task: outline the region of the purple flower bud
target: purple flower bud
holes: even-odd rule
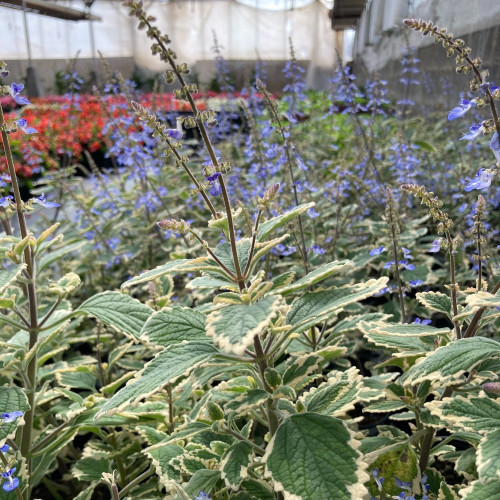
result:
[[[500,394],[500,382],[487,382],[482,385],[483,389],[494,394]]]

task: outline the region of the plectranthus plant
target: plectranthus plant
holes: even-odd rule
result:
[[[177,59],[174,45],[137,1],[123,2],[152,42],[152,50],[165,64],[165,82],[174,85],[182,115],[161,108],[162,95],[143,96],[108,68],[108,85],[93,97],[101,100],[105,119],[100,130],[112,168],[103,172],[86,151],[85,181],[69,176],[77,157],[66,158],[62,169],[32,184],[36,194],[24,202],[19,190],[23,169],[12,157],[22,136],[24,152],[38,145],[37,122],[20,83],[0,87],[20,108],[2,116],[2,158],[10,175],[1,177],[0,366],[0,499],[158,499],[187,500],[334,499],[483,500],[499,492],[498,361],[499,296],[496,209],[499,200],[491,151],[497,156],[495,101],[499,92],[461,42],[425,22],[407,21],[408,25],[435,36],[457,55],[460,72],[473,72],[473,96],[450,112],[451,121],[489,108],[492,116],[461,138],[441,112],[432,125],[413,116],[416,107],[402,102],[396,112],[380,78],[358,85],[348,70],[340,64],[332,100],[302,89],[294,57],[286,69],[290,83],[283,102],[255,78],[247,103],[241,103],[245,121],[236,133],[202,100],[187,64]],[[416,79],[414,55],[404,58],[403,78]],[[221,79],[229,76],[218,46],[216,60]],[[489,133],[491,149],[470,146]],[[443,156],[436,147],[451,142]],[[78,107],[69,107],[71,124]],[[85,102],[75,93],[74,103]],[[63,141],[62,152],[72,147]]]

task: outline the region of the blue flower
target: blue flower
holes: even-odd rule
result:
[[[481,190],[486,189],[490,186],[493,176],[493,172],[488,169],[480,169],[475,176],[464,188],[466,192],[470,192],[472,190],[477,189]]]
[[[495,131],[490,142],[490,147],[492,151],[495,156],[497,162],[500,163],[500,143],[498,135],[499,134]]]
[[[29,134],[27,135],[37,133],[36,129],[32,127],[28,127],[28,123],[27,120],[22,118],[22,119],[17,120],[16,122],[18,126],[24,133]]]
[[[47,201],[43,192],[39,197],[34,199],[33,201],[41,205],[46,208],[51,208],[60,207],[60,204],[53,202]]]
[[[21,84],[12,83],[9,90],[9,93],[14,99],[17,104],[24,105],[30,104],[30,101],[26,98],[19,95],[20,93],[24,88],[24,84],[20,83]]]
[[[423,280],[416,279],[418,280],[410,280],[409,282],[410,286],[415,287],[417,287],[425,283],[424,282]]]
[[[428,251],[428,252],[432,253],[436,253],[440,251],[441,240],[439,239],[435,239],[437,240],[434,240],[431,247]]]
[[[412,484],[410,482],[406,482],[399,479],[398,477],[394,476],[396,485],[400,488],[402,488],[408,491],[411,491]]]
[[[311,218],[315,218],[319,216],[320,215],[314,208],[310,208],[308,211],[309,217]]]
[[[4,490],[4,491],[8,492],[12,491],[19,486],[19,479],[16,477],[12,478],[14,477],[8,476],[8,481],[3,484],[2,486]]]
[[[208,500],[210,499],[210,495],[202,490],[201,489],[198,496],[193,499],[195,500]]]
[[[319,255],[327,253],[326,252],[326,250],[325,250],[321,247],[318,245],[314,245],[311,249],[313,252],[314,253]]]
[[[166,132],[169,137],[174,139],[179,140],[183,137],[183,132],[181,127],[180,129],[180,125],[178,121],[178,128],[174,129],[167,129]]]
[[[464,116],[467,111],[473,106],[475,106],[475,102],[473,101],[469,101],[465,99],[461,99],[458,107],[453,108],[449,113],[448,118],[449,121],[451,121],[462,116]]]
[[[370,251],[369,255],[376,256],[374,255],[379,255],[385,251],[385,247],[384,246],[380,246],[380,247],[373,249]]]
[[[221,174],[220,172],[217,172],[212,175],[207,177],[206,178],[207,181],[212,182],[216,180]]]
[[[6,413],[2,413],[0,416],[2,423],[9,423],[15,421],[15,420],[23,415],[23,411],[12,411],[14,412]]]
[[[469,141],[474,139],[480,135],[482,131],[482,127],[481,123],[476,125],[472,125],[470,128],[470,132],[462,137],[460,140],[469,140]]]
[[[421,319],[417,317],[414,321],[414,322],[412,323],[417,324],[427,325],[431,323],[431,321],[430,319],[426,319],[422,320]]]
[[[13,196],[11,195],[7,195],[9,196],[1,197],[0,200],[0,207],[4,207],[5,208],[9,206],[13,200]]]
[[[10,448],[10,446],[6,444],[1,447],[0,446],[0,451],[3,453],[9,452],[8,451]]]
[[[404,247],[402,247],[402,249],[404,256],[405,259],[413,259],[413,257],[411,255],[411,250],[408,249]]]
[[[382,486],[385,480],[386,479],[382,477],[378,477],[379,470],[378,468],[374,468],[372,472],[372,475],[376,483],[379,490],[380,491],[382,490]]]

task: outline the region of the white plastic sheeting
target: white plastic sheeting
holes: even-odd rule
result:
[[[213,30],[216,34],[226,59],[254,60],[259,57],[266,60],[285,60],[289,58],[288,37],[292,36],[297,60],[309,60],[313,68],[332,68],[335,60],[334,33],[331,29],[325,0],[297,3],[298,7],[279,10],[269,10],[258,8],[259,2],[269,2],[269,0],[252,0],[255,7],[241,4],[235,0],[190,0],[146,1],[145,5],[148,12],[156,17],[158,25],[164,33],[168,33],[173,42],[171,47],[177,52],[179,60],[192,64],[198,61],[213,59]],[[133,57],[139,66],[152,71],[160,71],[165,67],[159,59],[150,54],[150,43],[143,32],[135,31],[136,21],[129,17],[119,1],[107,0],[96,0],[91,12],[102,17],[103,22],[94,22],[95,46],[107,57]],[[65,21],[33,14],[27,15],[33,59],[72,59],[79,50],[79,58],[92,57],[88,21],[77,22]],[[0,11],[1,27],[1,59],[27,59],[27,53],[22,12],[2,7]],[[68,1],[59,3],[84,10],[83,1]],[[295,2],[286,0],[284,4],[294,6]]]

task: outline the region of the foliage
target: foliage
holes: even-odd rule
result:
[[[411,95],[417,61],[406,47],[402,67],[407,98],[392,105],[380,79],[360,86],[342,63],[332,81],[332,95],[305,92],[292,44],[284,98],[279,101],[266,90],[261,66],[244,94],[203,101],[188,71],[138,1],[124,2],[152,41],[152,51],[166,63],[165,79],[176,86],[175,101],[160,94],[143,95],[104,65],[109,79],[102,96],[81,96],[75,92],[57,102],[27,104],[20,84],[0,87],[25,109],[0,117],[6,171],[0,205],[2,270],[0,274],[0,380],[0,468],[4,482],[0,498],[108,498],[236,499],[484,498],[498,492],[498,429],[500,286],[496,245],[500,191],[492,181],[499,166],[491,167],[491,152],[499,162],[498,119],[494,102],[500,95],[463,43],[428,23],[408,19],[407,26],[435,36],[456,59],[461,71],[475,75],[470,88],[478,95],[452,110],[450,120],[488,106],[492,116],[479,124],[482,133],[491,135],[489,148],[456,140],[457,132],[436,115],[425,119],[413,113]],[[21,157],[41,178],[28,202],[22,200],[16,170],[23,177]],[[218,42],[214,42],[220,83],[231,84]],[[101,149],[113,162],[111,170],[100,169],[90,153]],[[84,179],[72,175],[84,152]],[[36,161],[22,150],[34,144]],[[27,214],[40,216],[28,227]]]

